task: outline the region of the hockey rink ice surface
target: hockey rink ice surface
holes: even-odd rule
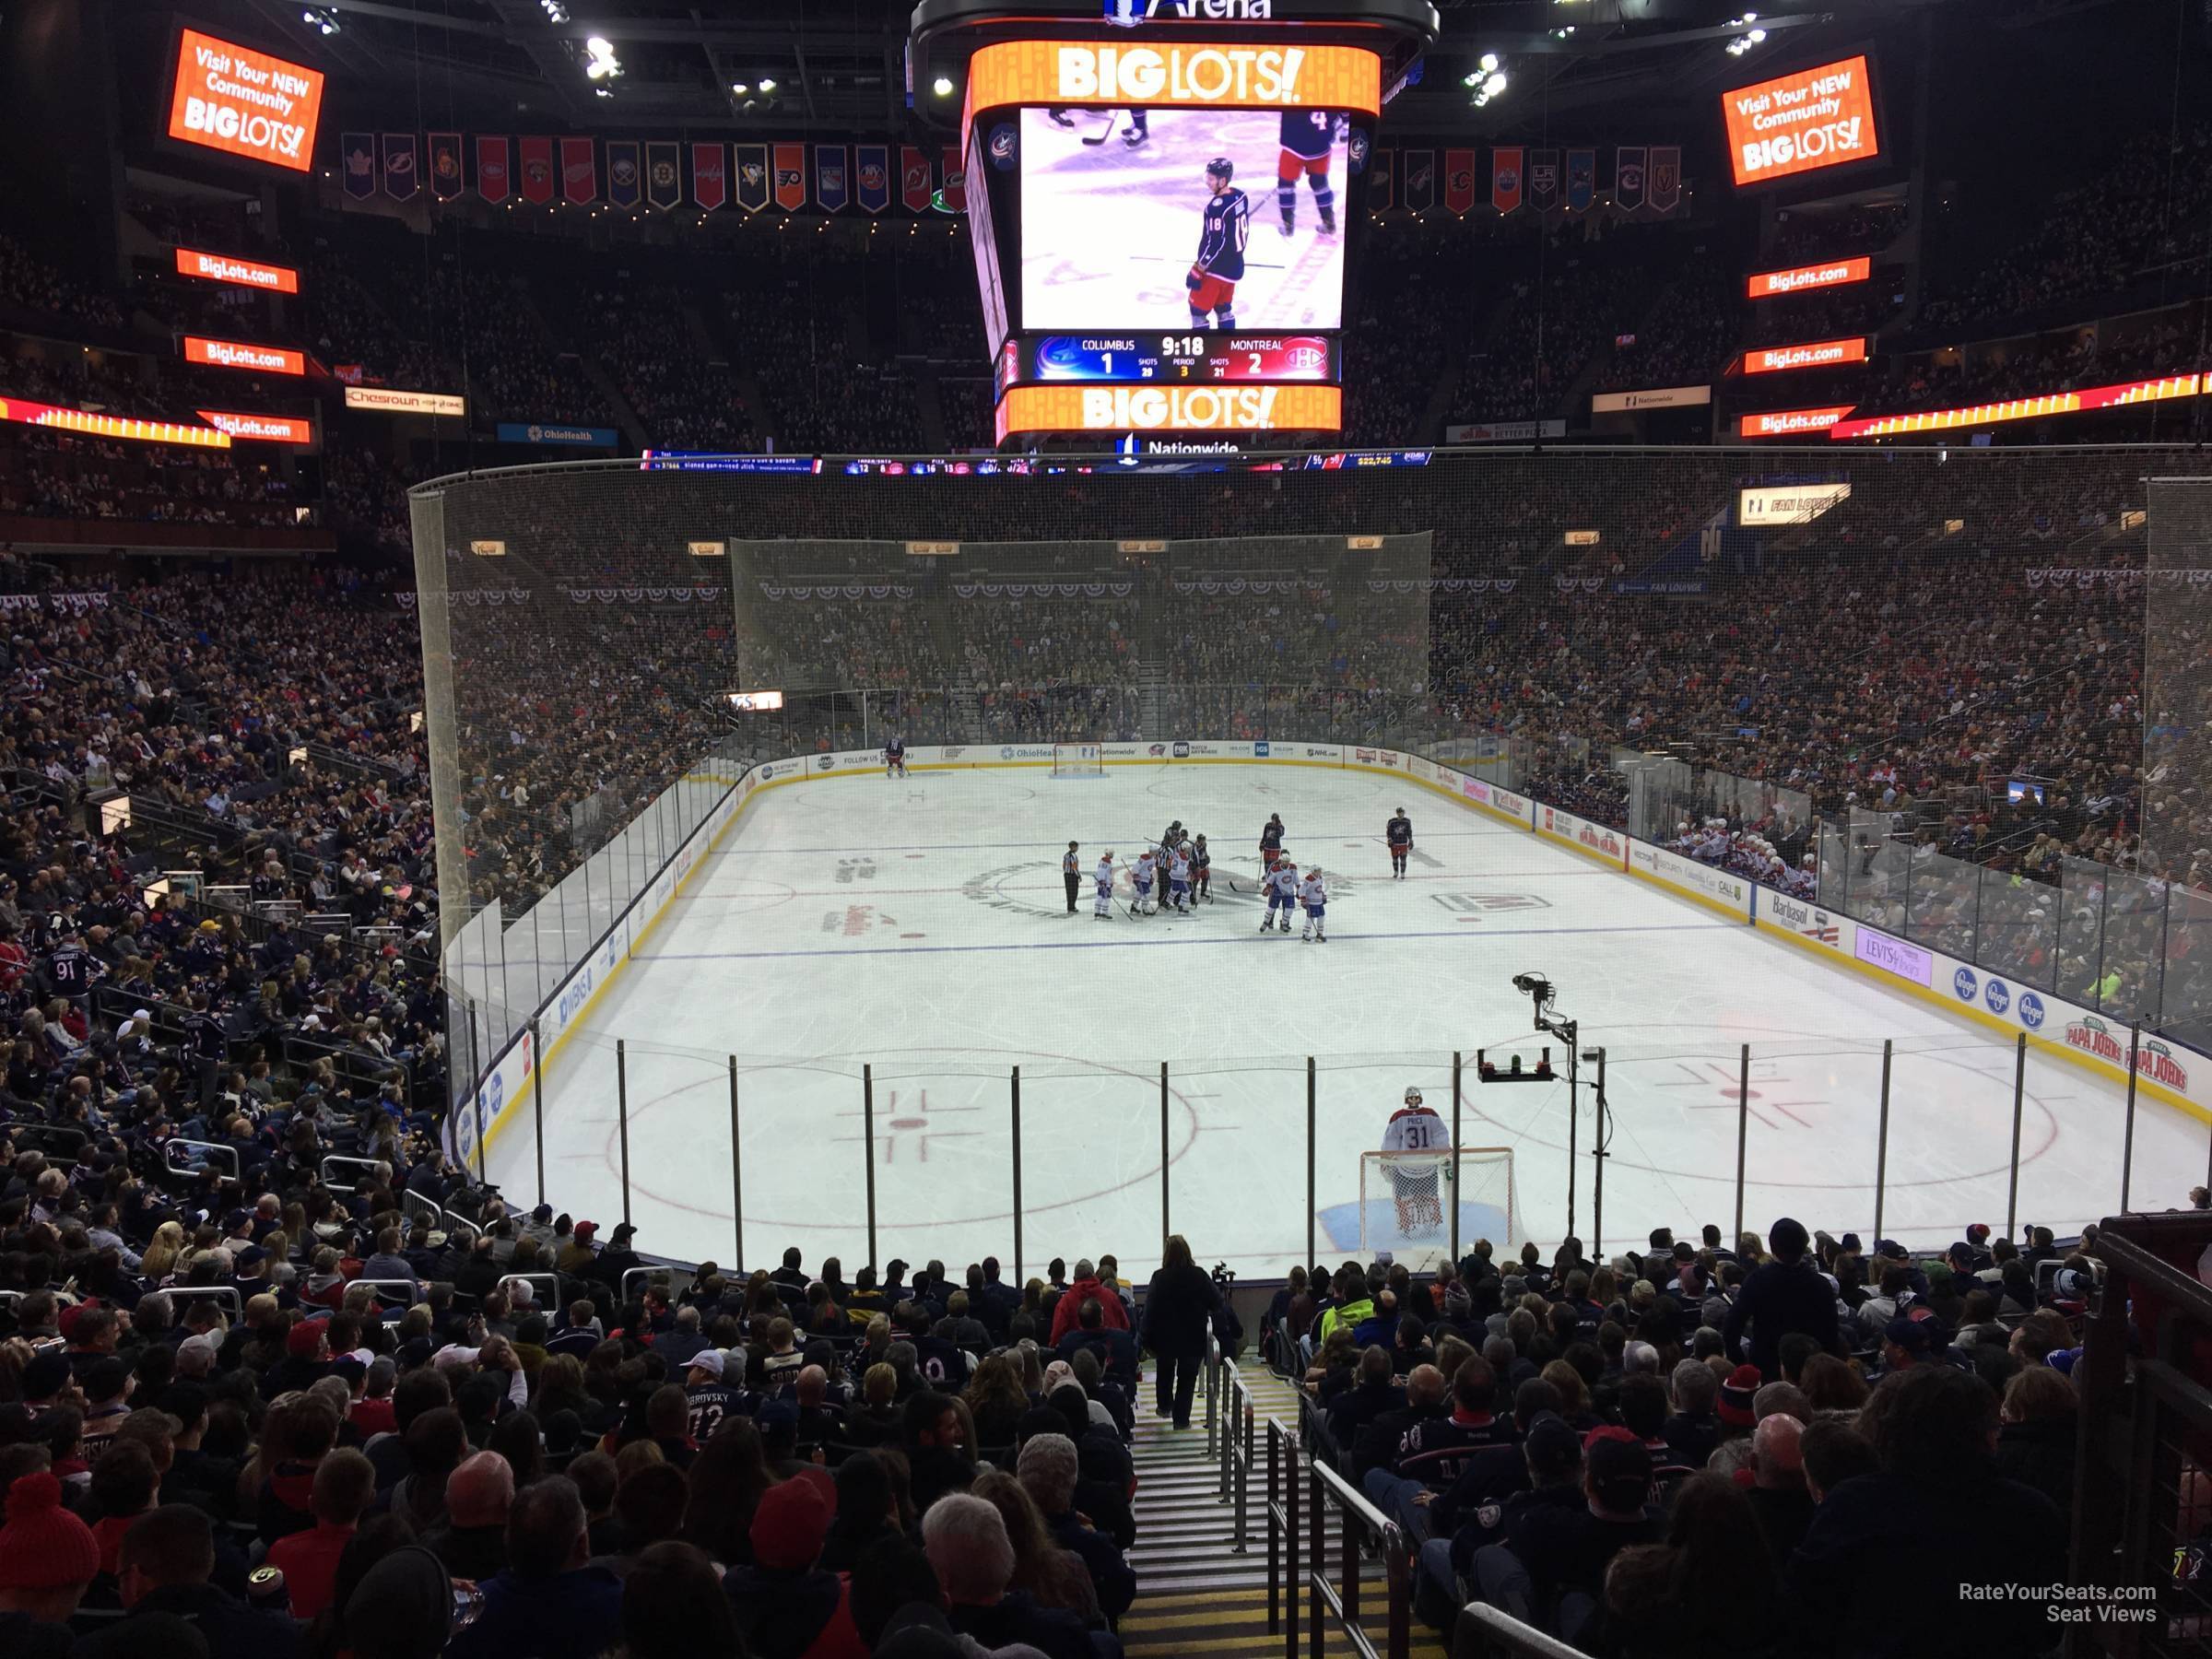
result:
[[[1070,110],[1073,129],[1059,128],[1042,111],[1024,111],[1021,126],[1023,326],[1098,335],[1118,331],[1188,331],[1190,323],[1184,277],[1198,249],[1208,191],[1204,168],[1215,157],[1228,157],[1251,206],[1245,276],[1236,286],[1235,312],[1240,334],[1261,334],[1340,325],[1345,237],[1321,235],[1312,192],[1300,176],[1294,236],[1282,237],[1276,194],[1281,128],[1279,111],[1229,112],[1165,109],[1150,112],[1148,142],[1132,150],[1123,143],[1127,111]],[[1347,189],[1347,147],[1339,141],[1330,153],[1330,181],[1340,195]],[[1103,130],[1111,115],[1113,129],[1102,145],[1086,147],[1080,139]]]
[[[1163,1166],[1172,1222],[1204,1264],[1279,1277],[1306,1249],[1306,1055],[1317,1056],[1315,1241],[1324,1261],[1356,1249],[1359,1163],[1410,1084],[1450,1120],[1452,1051],[1465,1051],[1461,1145],[1511,1147],[1522,1228],[1548,1252],[1566,1230],[1569,1101],[1566,1083],[1478,1086],[1474,1051],[1539,1048],[1515,972],[1547,976],[1589,1048],[1605,1045],[1614,1136],[1605,1175],[1604,1247],[1642,1241],[1653,1226],[1733,1225],[1740,1045],[1752,1044],[1744,1222],[1762,1233],[1780,1214],[1872,1242],[1882,1039],[1895,1040],[1885,1233],[1920,1247],[1949,1243],[1973,1220],[2004,1225],[2016,1053],[2010,1041],[1429,791],[1349,770],[1189,764],[1110,767],[1103,778],[1053,780],[1043,769],[846,774],[758,794],[555,1058],[545,1078],[545,1179],[555,1205],[606,1227],[621,1213],[615,1041],[625,1041],[633,1215],[646,1253],[728,1263],[734,1252],[728,1054],[737,1055],[747,1264],[797,1244],[808,1261],[867,1262],[863,1069],[873,1066],[877,1261],[1013,1259],[1011,1067],[1020,1066],[1023,1265],[1113,1251],[1126,1275],[1148,1273],[1160,1245]],[[2072,1230],[2119,1207],[2125,1094],[2086,1068],[2031,1050],[2026,1065],[2018,1220]],[[1094,920],[1088,872],[1104,847],[1125,861],[1178,818],[1214,847],[1216,902],[1189,917]],[[1269,812],[1282,815],[1291,856],[1329,881],[1327,945],[1258,931],[1256,840]],[[2135,1130],[2135,1205],[2178,1206],[2206,1169],[2207,1126],[2145,1096]],[[523,1111],[489,1149],[490,1174],[515,1198],[535,1194],[532,1113]],[[1416,827],[1409,879],[1393,882],[1381,830],[1400,804]],[[1577,1232],[1593,1240],[1588,1069],[1579,1130]],[[1065,912],[1059,858],[1075,838],[1087,873],[1076,916]],[[1469,1242],[1499,1197],[1471,1178],[1460,1196]],[[1170,1064],[1165,1159],[1159,1066]]]

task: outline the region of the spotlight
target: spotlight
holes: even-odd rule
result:
[[[742,97],[747,94],[750,89],[747,82],[732,82],[730,88],[732,94]]]
[[[1507,86],[1507,78],[1503,74],[1494,72],[1488,76],[1482,87],[1483,95],[1487,99],[1496,98],[1505,90]]]
[[[1762,29],[1754,28],[1750,30],[1746,38],[1754,44],[1761,42],[1767,38],[1766,31]]]
[[[1495,53],[1486,53],[1478,59],[1478,67],[1487,74],[1497,71],[1500,65],[1500,60]]]
[[[933,90],[935,96],[942,98],[949,97],[954,89],[953,82],[947,76],[937,76],[933,84]]]
[[[585,43],[588,51],[595,57],[607,57],[612,55],[614,51],[612,43],[603,36],[593,36],[588,38]]]
[[[759,83],[759,90],[764,94],[773,93],[777,89],[778,83],[774,78],[763,76]]]

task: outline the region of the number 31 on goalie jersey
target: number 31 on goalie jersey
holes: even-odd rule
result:
[[[1441,1117],[1433,1110],[1423,1109],[1402,1109],[1394,1113],[1387,1125],[1383,1151],[1423,1151],[1443,1149],[1449,1147],[1449,1134]]]

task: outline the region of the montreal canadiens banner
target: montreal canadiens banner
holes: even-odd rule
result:
[[[486,202],[497,204],[507,200],[511,188],[510,167],[510,140],[503,136],[479,136],[476,142],[478,194]]]

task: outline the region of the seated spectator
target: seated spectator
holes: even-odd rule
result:
[[[470,1455],[454,1469],[445,1484],[445,1514],[421,1538],[455,1578],[477,1582],[491,1579],[507,1566],[506,1530],[516,1488],[515,1472],[504,1457],[489,1450]]]
[[[1103,1327],[1126,1333],[1129,1329],[1128,1312],[1119,1295],[1108,1289],[1098,1277],[1095,1265],[1088,1258],[1077,1261],[1073,1279],[1054,1308],[1048,1341],[1055,1349],[1073,1330],[1078,1329],[1081,1306],[1087,1299],[1099,1300]]]
[[[1601,1428],[1584,1438],[1582,1506],[1531,1506],[1509,1527],[1503,1543],[1477,1551],[1472,1572],[1485,1600],[1575,1646],[1586,1641],[1599,1609],[1607,1566],[1623,1548],[1657,1539],[1660,1527],[1646,1506],[1651,1482],[1651,1455],[1641,1441],[1623,1428]]]
[[[679,1541],[661,1541],[641,1550],[625,1579],[621,1625],[624,1659],[695,1659],[701,1653],[736,1653],[745,1650],[735,1609],[713,1564],[699,1550]]]
[[[1758,1526],[1776,1571],[1790,1560],[1812,1520],[1815,1504],[1806,1488],[1801,1446],[1803,1426],[1796,1418],[1780,1413],[1763,1418],[1753,1433],[1752,1481],[1747,1488]]]
[[[605,1568],[592,1566],[585,1511],[576,1485],[565,1477],[549,1477],[514,1495],[507,1527],[508,1567],[482,1585],[483,1606],[477,1621],[455,1636],[446,1650],[452,1659],[500,1659],[524,1651],[552,1659],[594,1659],[619,1635],[622,1582]]]
[[[1996,1451],[1998,1468],[2005,1477],[2036,1488],[2065,1512],[2071,1513],[2074,1494],[2079,1402],[2071,1378],[2047,1365],[2026,1367],[2008,1381],[2004,1392]]]
[[[61,1484],[51,1473],[41,1470],[21,1476],[5,1488],[6,1524],[0,1525],[0,1651],[27,1659],[65,1659],[74,1641],[68,1624],[100,1568],[99,1547],[87,1524],[63,1506]]]
[[[1627,1547],[1613,1556],[1604,1573],[1602,1628],[1611,1651],[1627,1659],[1660,1659],[1715,1653],[1766,1651],[1771,1641],[1775,1617],[1774,1577],[1758,1560],[1764,1545],[1747,1494],[1716,1474],[1692,1477],[1675,1497],[1664,1542]]]
[[[850,1572],[862,1555],[877,1543],[900,1535],[900,1511],[888,1462],[874,1452],[863,1451],[849,1454],[833,1472],[837,1496],[835,1514],[824,1540],[820,1564],[829,1571]]]
[[[991,1649],[1023,1642],[1051,1659],[1114,1659],[1122,1650],[1112,1637],[1100,1635],[1096,1644],[1074,1615],[1042,1606],[1024,1593],[1009,1589],[1016,1556],[1000,1514],[990,1503],[962,1491],[943,1497],[922,1515],[924,1547],[942,1586],[952,1629]]]
[[[212,1653],[249,1659],[290,1659],[303,1651],[298,1630],[288,1618],[251,1607],[211,1583],[217,1560],[213,1524],[205,1512],[182,1505],[168,1505],[141,1516],[124,1536],[119,1555],[118,1585],[126,1618],[96,1639],[86,1651],[93,1653],[109,1642],[120,1649],[134,1641],[130,1629],[133,1621],[165,1614],[183,1618],[202,1631]]]
[[[1035,1503],[1054,1543],[1081,1560],[1092,1584],[1096,1604],[1111,1622],[1118,1619],[1135,1599],[1136,1578],[1112,1539],[1091,1524],[1074,1508],[1079,1473],[1076,1445],[1064,1435],[1042,1434],[1032,1437],[1021,1448],[1018,1461],[1018,1479]]]
[[[916,1513],[925,1513],[940,1494],[967,1489],[976,1472],[967,1448],[960,1412],[952,1397],[926,1391],[909,1400],[902,1416],[903,1447],[911,1470],[912,1496]]]
[[[839,1574],[819,1567],[819,1558],[831,1519],[831,1508],[816,1479],[804,1475],[778,1483],[761,1498],[750,1526],[753,1563],[731,1569],[723,1582],[748,1651],[759,1659],[865,1659],[865,1650],[852,1625],[848,1588]]]
[[[1391,1463],[1370,1473],[1363,1485],[1371,1501],[1394,1519],[1413,1538],[1425,1539],[1430,1535],[1428,1509],[1435,1495],[1452,1487],[1478,1450],[1511,1444],[1511,1424],[1495,1417],[1495,1379],[1486,1360],[1472,1355],[1460,1363],[1453,1382],[1453,1407],[1450,1417],[1416,1421],[1406,1432]]]
[[[311,1504],[315,1525],[279,1539],[270,1548],[266,1563],[283,1571],[290,1611],[296,1618],[312,1622],[330,1605],[340,1559],[374,1494],[374,1467],[360,1452],[341,1448],[324,1458],[315,1472]]]

